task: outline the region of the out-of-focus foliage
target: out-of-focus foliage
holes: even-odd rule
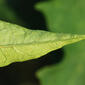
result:
[[[36,8],[42,12],[45,16],[49,30],[56,32],[72,33],[85,34],[85,1],[83,0],[50,0],[46,2],[42,2],[38,4],[37,4]],[[85,42],[82,42],[78,43],[64,47],[65,51],[65,57],[62,63],[58,65],[53,65],[55,66],[48,67],[39,71],[38,73],[38,77],[40,78],[42,85],[85,85],[85,65],[84,67],[85,63]]]
[[[7,3],[7,0],[0,0],[0,19],[3,20],[14,23],[21,24],[25,24],[23,22],[17,15],[13,10]]]
[[[85,35],[77,35],[63,34],[59,33],[61,34],[49,32],[39,30],[35,31],[37,30],[30,30],[20,26],[11,24],[6,22],[0,21],[0,67],[5,66],[13,62],[19,62],[28,60],[38,58],[41,56],[42,56],[53,50],[59,49],[60,48],[65,45],[80,41],[80,40],[85,39]]]

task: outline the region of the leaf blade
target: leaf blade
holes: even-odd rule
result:
[[[12,24],[6,22],[0,21],[0,67],[5,66],[13,62],[19,62],[28,60],[32,59],[39,58],[39,57],[44,55],[51,51],[58,49],[64,46],[65,45],[80,41],[81,40],[85,39],[85,35],[80,35],[72,34],[74,35],[66,34],[58,33],[58,34],[50,32],[43,31],[39,30],[35,31],[36,30],[30,30],[20,26]]]

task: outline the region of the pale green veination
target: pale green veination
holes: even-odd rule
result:
[[[65,45],[73,43],[79,41],[83,39],[85,39],[85,35],[76,35],[64,34],[60,33],[60,34],[44,31],[38,30],[34,31],[36,30],[30,30],[20,26],[12,24],[6,22],[0,21],[0,67],[5,66],[13,62],[19,62],[32,59],[38,58],[43,55],[44,55],[49,52],[53,50],[58,49]]]

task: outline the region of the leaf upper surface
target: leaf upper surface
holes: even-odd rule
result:
[[[70,35],[70,34],[54,33],[45,31],[37,30],[36,31],[34,30],[27,29],[23,27],[16,25],[1,21],[0,22],[0,67],[5,66],[13,62],[19,62],[32,59],[38,58],[43,55],[44,55],[53,50],[58,49],[65,45],[73,43],[79,41],[83,39],[85,39],[85,35],[74,35],[76,34]]]

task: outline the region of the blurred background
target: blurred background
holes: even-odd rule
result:
[[[47,55],[40,57],[42,58],[37,59],[24,62],[20,63],[15,63],[8,65],[10,66],[2,67],[0,69],[0,85],[40,85],[39,79],[37,79],[36,74],[37,70],[39,70],[39,69],[44,67],[50,65],[57,63],[58,63],[63,59],[64,53],[63,49],[58,49],[60,50],[56,50],[47,54]],[[44,15],[36,10],[35,9],[34,7],[36,3],[43,1],[46,1],[44,0],[0,0],[0,20],[2,20],[13,23],[23,26],[29,29],[38,30],[48,30],[48,26],[46,25],[46,21]]]

